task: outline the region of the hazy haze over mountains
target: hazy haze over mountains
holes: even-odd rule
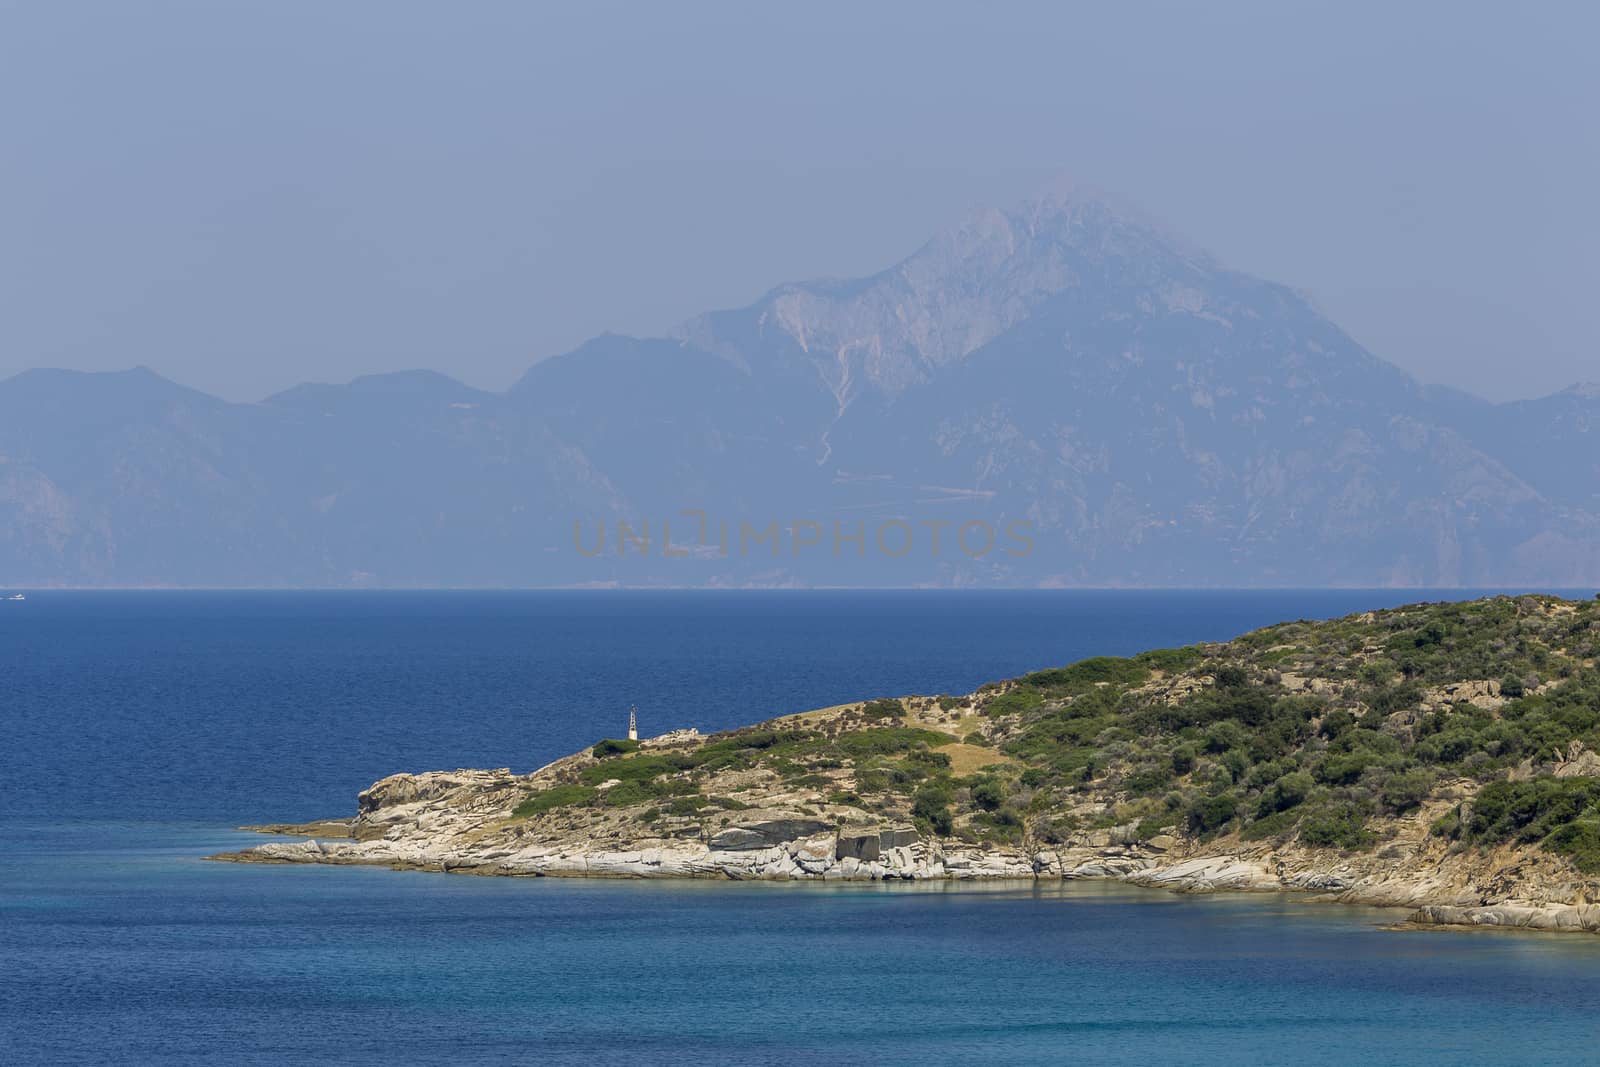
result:
[[[889,269],[868,278],[781,285],[749,307],[701,315],[667,340],[606,336],[536,365],[506,394],[482,392],[428,371],[296,387],[255,404],[224,403],[141,370],[106,375],[30,370],[0,384],[0,580],[13,585],[564,585],[568,584],[1577,585],[1600,582],[1600,389],[1580,385],[1544,399],[1498,405],[1416,381],[1363,349],[1292,290],[1229,270],[1104,195],[1061,186],[1011,210],[981,210]],[[651,536],[619,555],[617,521]],[[777,524],[778,543],[755,538]]]

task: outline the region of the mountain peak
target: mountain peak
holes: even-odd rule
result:
[[[1216,269],[1210,260],[1134,207],[1105,192],[1062,178],[1014,208],[979,207],[893,267],[856,281],[816,281],[779,286],[747,309],[703,315],[684,326],[683,338],[750,371],[752,347],[770,352],[779,365],[804,368],[807,364],[831,393],[840,412],[865,393],[893,396],[932,379],[942,368],[959,362],[1064,294],[1091,284],[1123,288],[1195,287]]]
[[[1092,239],[1112,227],[1146,231],[1154,235],[1166,230],[1133,204],[1106,191],[1064,177],[1046,184],[1034,195],[1006,209],[985,204],[969,211],[959,223],[941,232],[904,262],[911,262],[932,251],[976,250],[988,246],[1003,246],[1006,256],[1033,254],[1055,243],[1072,244]]]

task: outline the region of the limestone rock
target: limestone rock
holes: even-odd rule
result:
[[[918,834],[914,828],[907,826],[899,826],[881,831],[879,836],[880,842],[880,850],[886,850],[914,845],[918,840]]]
[[[711,838],[710,847],[715,850],[741,850],[767,848],[829,829],[827,824],[817,820],[796,817],[741,824],[721,830]]]
[[[839,860],[852,859],[860,861],[870,861],[878,859],[881,849],[881,841],[889,832],[881,832],[875,828],[841,828],[838,834],[835,855]]]

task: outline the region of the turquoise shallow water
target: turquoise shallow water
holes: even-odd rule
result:
[[[1314,904],[1276,896],[1183,897],[1102,884],[887,887],[486,879],[360,869],[238,866],[197,862],[193,856],[239,843],[239,835],[149,828],[130,845],[123,827],[82,827],[69,855],[54,834],[35,839],[6,877],[0,983],[6,1062],[126,1060],[152,1062],[634,1062],[669,1059],[709,1063],[914,1062],[1528,1063],[1581,1062],[1599,1037],[1600,946],[1585,937],[1385,931],[1376,925],[1399,914]]]
[[[0,760],[0,1062],[628,1062],[675,1059],[710,1063],[889,1062],[1549,1063],[1587,1060],[1600,1033],[1600,940],[1583,937],[1380,930],[1396,914],[1256,896],[1183,897],[1106,885],[832,886],[484,879],[345,868],[246,867],[202,862],[199,856],[259,840],[227,830],[232,823],[348,812],[354,792],[387,769],[500,763],[524,769],[606,732],[618,706],[637,700],[649,726],[725,725],[877,692],[961,690],[993,677],[1089,655],[1228,635],[1280,617],[1336,614],[1408,597],[1355,591],[1330,594],[815,594],[723,599],[671,594],[576,601],[559,596],[86,595],[30,598],[46,610],[0,618],[4,739]]]

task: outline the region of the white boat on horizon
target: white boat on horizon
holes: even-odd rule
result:
[[[26,599],[24,594],[20,593],[16,593],[7,598],[8,600],[19,601]]]

